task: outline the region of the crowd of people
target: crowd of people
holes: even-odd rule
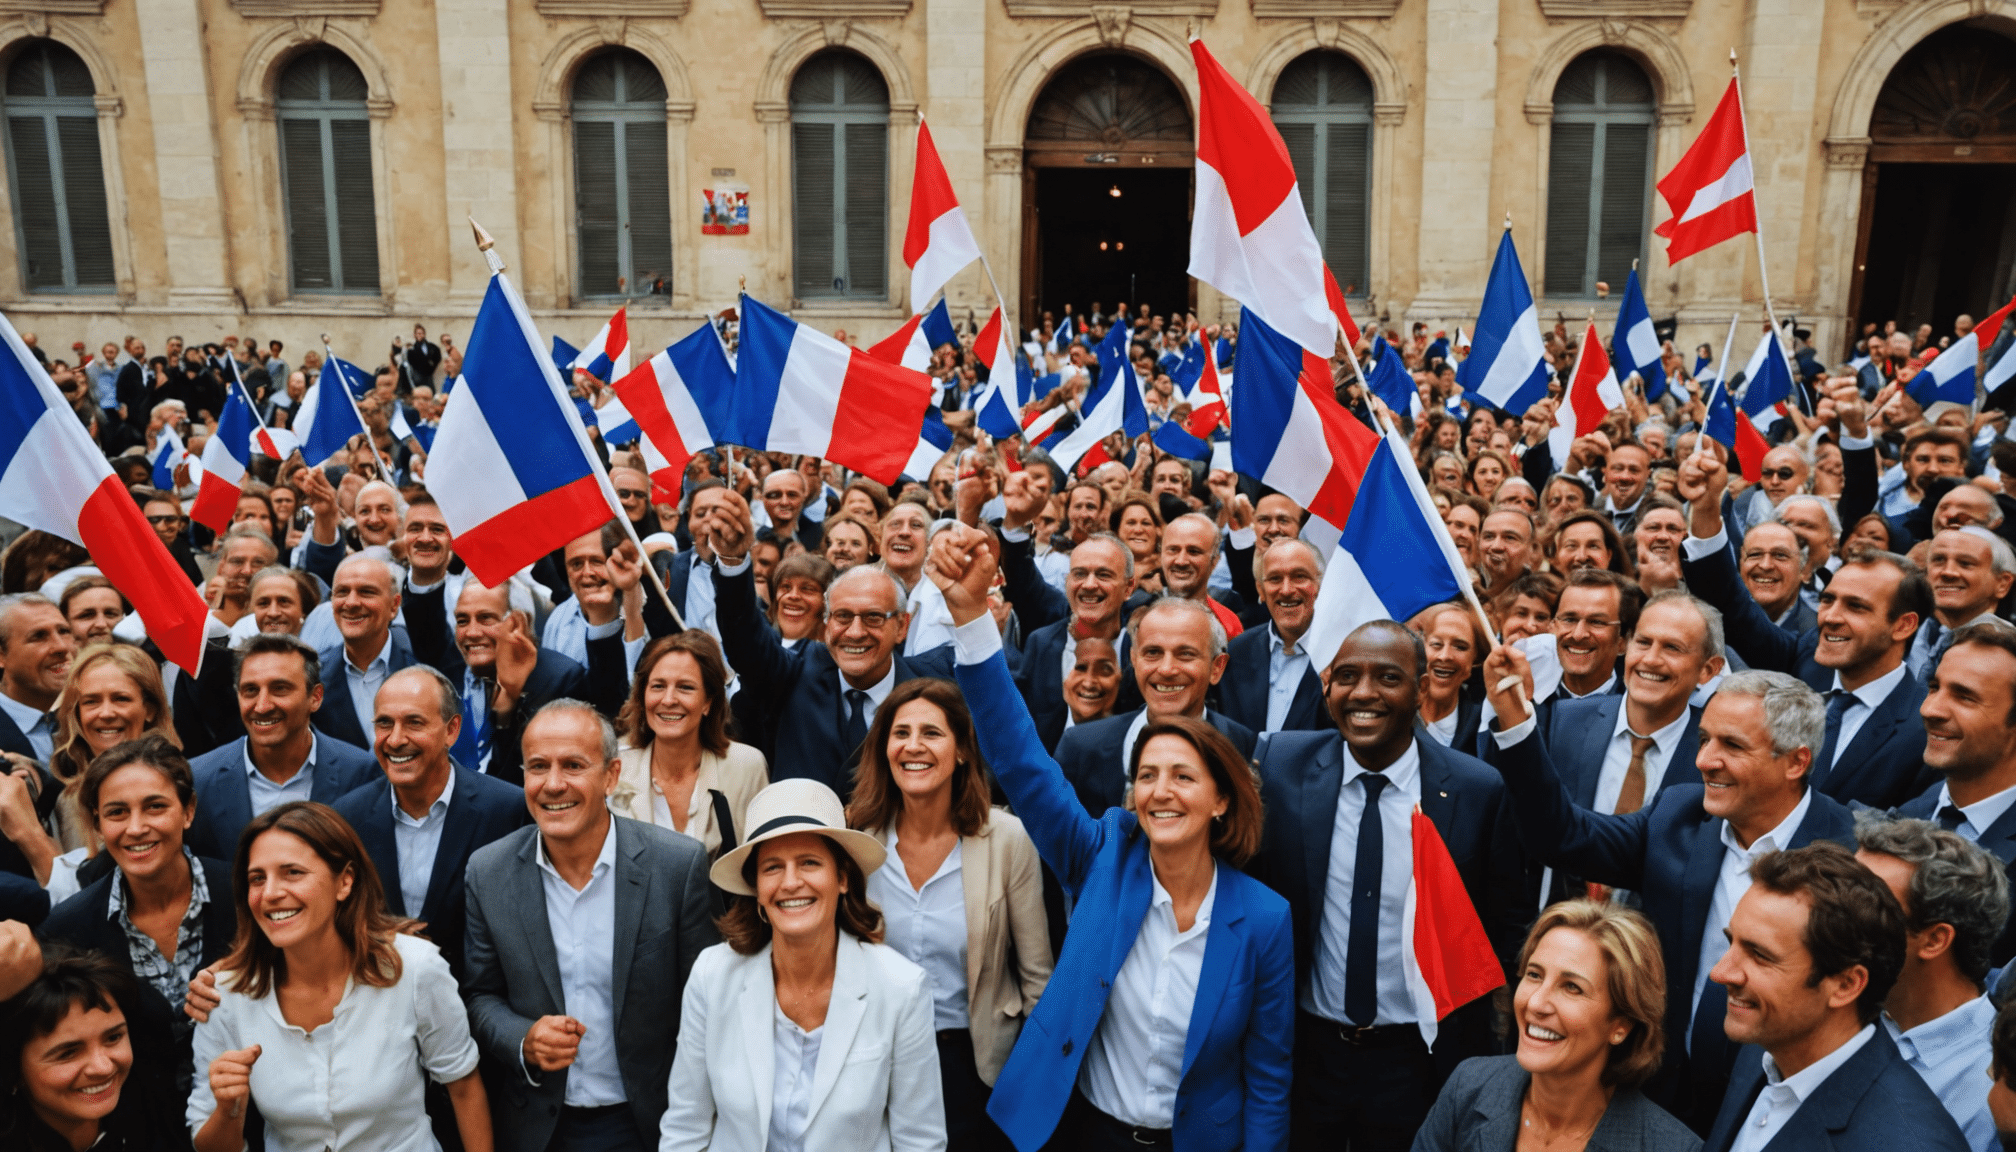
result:
[[[1285,494],[1118,433],[1084,468],[976,431],[970,409],[984,378],[966,335],[932,362],[954,450],[891,487],[822,461],[721,446],[655,478],[632,445],[601,445],[622,514],[492,588],[468,573],[426,481],[426,445],[460,358],[448,336],[396,343],[361,403],[368,432],[326,465],[256,458],[227,531],[190,524],[186,475],[157,486],[153,450],[167,428],[199,442],[237,379],[280,428],[319,368],[247,337],[150,358],[138,340],[46,364],[216,618],[199,670],[169,665],[82,548],[39,530],[17,535],[0,567],[0,1139],[10,1149],[514,1150],[1600,1150],[1997,1149],[2016,1139],[2016,772],[2016,442],[1996,407],[1922,412],[1903,387],[1945,340],[1877,331],[1838,365],[1796,343],[1800,384],[1751,483],[1702,426],[1706,368],[1668,346],[1663,375],[1570,444],[1550,444],[1561,389],[1518,417],[1470,402],[1453,383],[1463,347],[1418,328],[1339,349],[1337,402],[1363,421],[1399,420],[1475,594],[1305,649],[1329,557]],[[1073,408],[1099,374],[1099,342],[1125,324],[1152,427],[1194,416],[1185,357],[1204,346],[1237,407],[1237,331],[1095,303],[1029,333],[1046,409]],[[1430,919],[1476,925],[1495,992],[1442,1004],[1420,943]],[[1421,405],[1394,415],[1357,383],[1378,342],[1415,377]],[[1546,352],[1564,381],[1578,349],[1557,329]],[[599,407],[611,383],[575,371],[578,399]]]

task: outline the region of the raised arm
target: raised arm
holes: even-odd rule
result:
[[[785,648],[763,618],[755,596],[750,550],[755,539],[748,504],[732,492],[726,499],[727,505],[710,518],[708,530],[715,561],[712,574],[716,591],[716,622],[725,656],[743,682],[742,690],[763,693],[774,713],[774,701],[795,682],[803,667],[803,655]],[[690,579],[706,578],[705,573],[695,570]]]
[[[1680,466],[1678,480],[1680,494],[1690,505],[1690,535],[1682,544],[1682,573],[1690,591],[1722,612],[1726,618],[1728,639],[1746,663],[1755,668],[1796,674],[1800,659],[1801,637],[1775,624],[1757,604],[1741,580],[1721,510],[1722,495],[1728,480],[1726,467],[1712,453],[1688,457]]]
[[[1020,619],[1025,636],[1046,625],[1070,616],[1069,602],[1064,594],[1042,578],[1034,563],[1034,542],[1031,536],[1032,526],[1040,500],[1027,472],[1011,475],[1003,494],[1005,514],[1001,526],[1002,551],[1000,565],[1004,580],[1004,595]]]

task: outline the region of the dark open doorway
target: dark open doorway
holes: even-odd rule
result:
[[[1039,244],[1037,274],[1040,308],[1060,314],[1067,302],[1081,312],[1096,300],[1109,312],[1116,303],[1148,304],[1154,312],[1167,315],[1191,308],[1191,285],[1187,274],[1191,171],[1187,169],[1038,168],[1035,207]]]
[[[1978,319],[2008,299],[2011,289],[2012,257],[2016,257],[2016,164],[1884,163],[1877,172],[1858,320],[1879,325],[1894,319],[1905,332],[1929,322],[1937,333],[1951,332],[1955,317],[1965,312]]]

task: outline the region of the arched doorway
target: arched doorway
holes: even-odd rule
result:
[[[1957,314],[1980,316],[2004,303],[2016,289],[2016,42],[1989,26],[1951,25],[1927,37],[1901,58],[1883,85],[1871,117],[1851,302],[1858,325],[1896,320],[1905,331],[1929,322],[1939,336],[1950,332]]]
[[[1033,327],[1046,309],[1058,313],[1067,302],[1080,312],[1096,301],[1109,313],[1117,303],[1147,303],[1161,315],[1194,308],[1194,287],[1187,274],[1194,140],[1191,112],[1179,87],[1154,65],[1128,54],[1102,52],[1079,57],[1060,69],[1033,103],[1025,134],[1022,314]]]

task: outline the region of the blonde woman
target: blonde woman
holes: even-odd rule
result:
[[[767,762],[760,750],[730,740],[726,669],[718,643],[707,633],[689,630],[655,640],[640,657],[631,693],[617,720],[629,746],[620,752],[621,773],[609,804],[615,813],[672,830],[702,842],[711,858],[735,846],[748,836],[742,818],[750,800],[768,784]]]
[[[158,666],[141,649],[125,643],[88,645],[73,661],[55,706],[56,728],[49,766],[52,776],[65,787],[56,809],[58,838],[66,851],[97,843],[89,815],[83,811],[77,795],[86,768],[97,755],[116,745],[149,734],[160,734],[178,751],[181,747]]]

